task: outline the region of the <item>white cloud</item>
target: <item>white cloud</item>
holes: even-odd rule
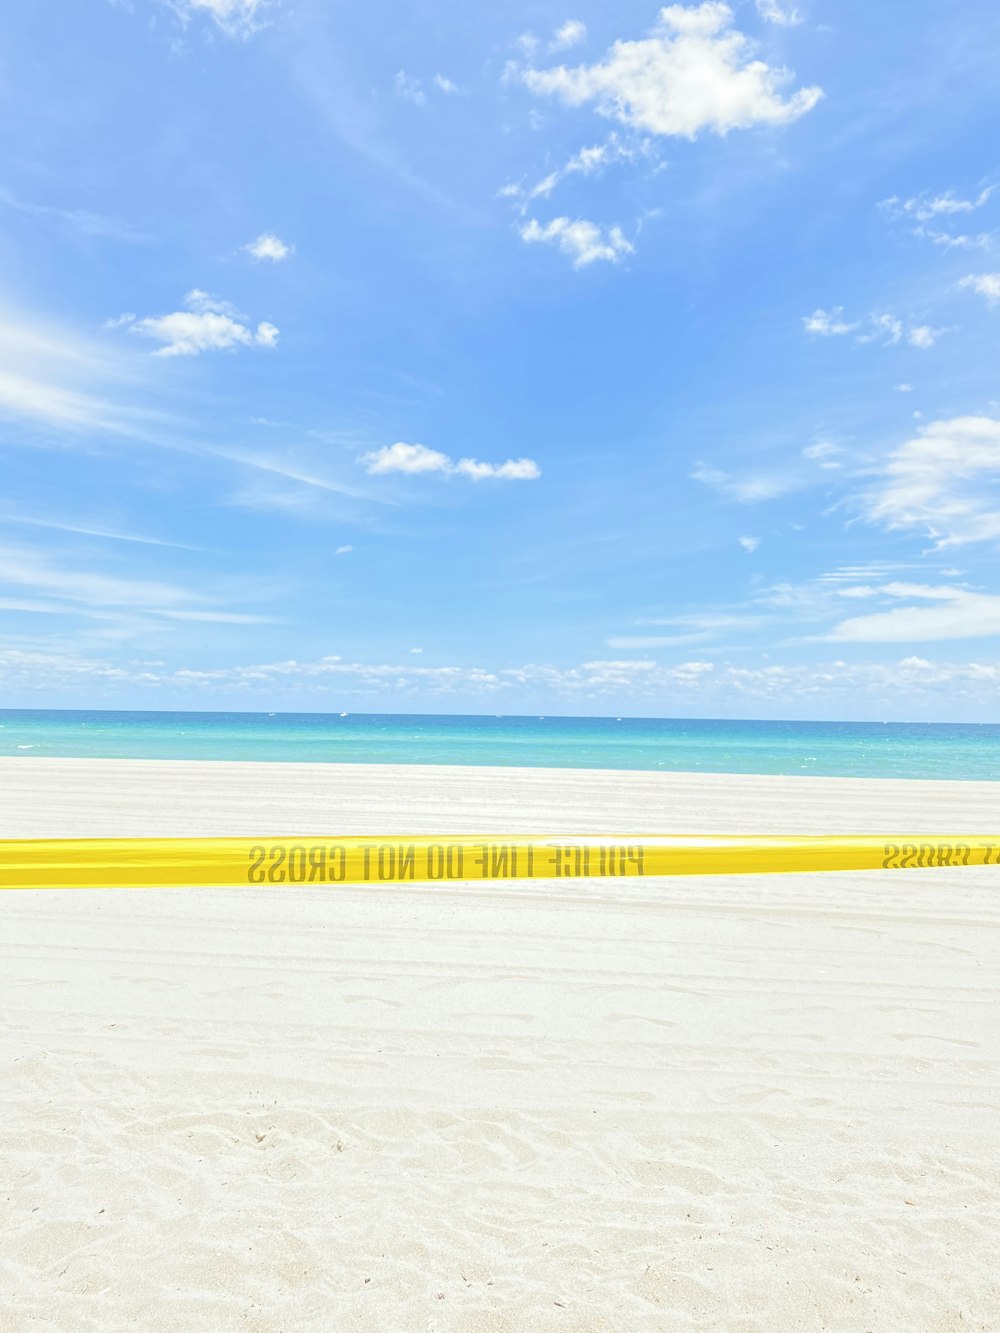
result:
[[[590,174],[596,171],[613,156],[628,156],[627,152],[620,143],[616,135],[612,134],[604,144],[581,149],[568,161],[563,169],[564,173],[580,172],[584,174]]]
[[[927,325],[911,328],[907,336],[907,340],[912,346],[924,349],[933,346],[937,339],[945,330],[933,328]]]
[[[752,536],[741,536],[738,540],[740,546],[749,553],[753,553],[757,549],[760,544],[760,539]]]
[[[401,69],[395,76],[394,83],[397,95],[417,106],[426,106],[427,99],[420,80],[414,76],[409,75]]]
[[[83,209],[65,209],[54,206],[38,204],[18,197],[7,190],[0,188],[0,204],[26,215],[40,219],[83,238],[92,239],[109,239],[135,244],[147,244],[152,238],[148,233],[142,232],[120,217],[97,213]]]
[[[0,584],[28,587],[65,601],[91,606],[132,606],[147,609],[158,604],[171,605],[197,599],[185,590],[176,586],[153,581],[130,579],[56,565],[43,553],[20,547],[0,549]]]
[[[522,78],[532,92],[555,96],[571,106],[594,103],[599,114],[657,135],[694,138],[702,129],[725,135],[729,130],[763,124],[786,124],[811,111],[823,94],[818,87],[803,88],[784,101],[777,90],[793,76],[754,57],[753,43],[731,26],[733,15],[728,5],[712,0],[693,8],[674,4],[663,8],[649,38],[636,41],[617,41],[600,62],[590,65],[523,71]]]
[[[709,486],[728,499],[743,503],[754,503],[779,497],[794,488],[795,482],[788,477],[762,475],[738,477],[705,464],[698,464],[691,474],[691,478]]]
[[[39,425],[71,431],[90,429],[137,436],[145,433],[160,414],[121,399],[123,386],[135,386],[138,358],[116,349],[112,354],[106,341],[89,341],[69,331],[41,326],[33,319],[14,314],[0,315],[0,415],[24,418]]]
[[[568,49],[585,42],[587,34],[586,24],[580,20],[570,19],[563,23],[555,32],[548,48],[551,52]]]
[[[976,275],[969,275],[961,280],[960,286],[964,288],[970,288],[979,294],[985,296],[991,304],[1000,300],[1000,273],[993,272]]]
[[[186,310],[138,320],[131,324],[129,331],[164,343],[154,354],[159,356],[196,355],[208,350],[225,350],[240,346],[275,347],[280,332],[272,323],[260,322],[254,331],[234,306],[199,289],[193,289],[185,298]]]
[[[529,200],[549,196],[560,181],[572,174],[592,175],[611,162],[620,160],[635,161],[639,155],[649,155],[650,143],[647,139],[636,145],[624,145],[616,133],[611,133],[604,143],[582,148],[561,167],[550,172],[527,192],[521,185],[507,185],[497,193],[502,197],[510,197]],[[520,211],[524,212],[526,207],[522,204]]]
[[[266,661],[201,670],[194,668],[170,670],[160,661],[118,663],[77,654],[0,648],[0,682],[6,694],[78,689],[82,682],[112,698],[127,684],[174,697],[216,695],[273,700],[286,692],[290,701],[312,694],[318,703],[354,696],[367,702],[393,695],[406,700],[427,696],[504,701],[505,710],[536,708],[544,697],[578,706],[592,699],[604,699],[606,709],[637,711],[638,700],[654,712],[694,700],[699,708],[758,706],[769,716],[786,716],[789,700],[800,701],[812,711],[820,700],[840,709],[878,705],[880,716],[913,716],[914,706],[939,719],[943,708],[975,716],[996,716],[1000,661],[947,662],[910,655],[894,661],[848,663],[843,660],[801,664],[771,662],[754,666],[694,659],[666,665],[647,658],[595,660],[569,666],[535,662],[513,667],[420,666],[407,654],[403,662],[378,663],[347,661],[335,656],[306,661]]]
[[[867,518],[893,529],[920,528],[934,538],[938,548],[1000,538],[1000,421],[987,417],[959,417],[931,422],[920,428],[917,436],[904,443],[890,455],[879,486],[862,498]]]
[[[119,431],[128,427],[120,411],[112,405],[90,395],[56,384],[0,370],[0,414],[29,417],[51,425],[84,429],[94,427]]]
[[[508,460],[500,465],[482,462],[469,458],[459,459],[455,467],[455,471],[474,480],[492,479],[511,480],[533,480],[539,478],[541,474],[537,464],[531,459]]]
[[[337,547],[334,553],[336,557],[353,552],[353,546],[349,544]]]
[[[76,522],[37,518],[18,513],[0,513],[0,518],[3,522],[70,533],[116,541],[191,551],[199,551],[204,548],[147,536],[111,530],[103,527]]]
[[[898,318],[889,314],[880,314],[869,317],[872,328],[870,333],[857,335],[857,342],[862,343],[879,342],[885,346],[897,345],[901,341],[903,334],[903,324]]]
[[[895,392],[908,393],[913,392],[914,385],[907,383],[901,383],[895,386]]]
[[[902,201],[896,195],[879,202],[878,207],[891,216],[908,216],[920,221],[926,221],[941,216],[947,216],[971,212],[983,206],[993,194],[993,187],[986,187],[975,198],[967,199],[957,197],[953,189],[935,196],[924,193]]]
[[[459,93],[463,90],[450,79],[439,73],[434,76],[433,81],[436,87],[442,92],[447,95],[454,95]]]
[[[593,222],[582,219],[572,220],[566,217],[558,217],[543,226],[534,218],[520,229],[521,239],[527,243],[553,243],[571,259],[574,268],[580,268],[599,260],[617,262],[623,254],[634,253],[634,247],[625,237],[619,226],[613,226],[606,231]]]
[[[362,455],[362,460],[368,472],[375,475],[397,472],[412,474],[450,471],[451,461],[445,454],[422,445],[399,442]]]
[[[837,306],[827,310],[819,308],[811,315],[803,318],[803,325],[807,333],[824,337],[839,336],[855,333],[857,344],[879,344],[883,346],[897,346],[905,337],[912,346],[925,349],[933,345],[939,336],[949,330],[923,325],[910,327],[907,331],[902,320],[891,313],[872,314],[868,317],[867,332],[857,332],[863,327],[860,321],[849,322],[843,318],[843,307]]]
[[[227,624],[267,624],[286,623],[279,618],[261,615],[221,611],[169,610],[159,610],[153,609],[153,613],[162,617],[175,620]]]
[[[858,328],[858,323],[848,323],[840,318],[843,313],[843,307],[837,306],[828,311],[818,307],[811,316],[803,317],[803,322],[806,332],[822,336],[836,336],[845,335]]]
[[[802,15],[795,7],[785,7],[778,3],[778,0],[756,0],[756,7],[759,15],[764,21],[783,26],[797,26],[805,21]]]
[[[900,607],[846,620],[837,625],[827,637],[833,641],[863,643],[921,642],[1000,636],[1000,596],[982,594],[955,587],[939,587],[899,583],[887,585],[879,591],[895,598],[924,599],[933,605]]]
[[[841,465],[837,458],[844,451],[838,446],[829,442],[818,442],[803,449],[801,454],[809,461],[817,463],[821,468],[829,470],[838,469]]]
[[[931,229],[921,226],[914,229],[913,235],[930,240],[934,244],[947,250],[956,249],[970,249],[975,248],[990,249],[995,238],[993,233],[982,232],[975,235],[949,233]]]
[[[411,647],[409,650],[410,654],[422,654],[424,650],[422,647]]]
[[[488,479],[511,480],[535,480],[541,475],[538,465],[531,459],[508,460],[500,464],[484,463],[467,457],[456,462],[447,455],[422,445],[398,442],[363,455],[361,461],[370,475],[401,473],[412,475],[434,473],[463,475],[475,481]]]
[[[222,31],[230,36],[246,39],[250,37],[263,26],[258,17],[269,7],[270,0],[175,0],[174,6],[183,18],[202,13],[211,17]]]
[[[244,248],[250,255],[259,260],[267,259],[275,262],[279,262],[289,257],[294,252],[294,247],[283,242],[275,233],[261,233],[254,241],[247,244]]]

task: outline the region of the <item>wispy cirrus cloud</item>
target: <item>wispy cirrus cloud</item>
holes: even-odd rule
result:
[[[532,186],[511,182],[502,187],[497,195],[513,200],[523,216],[532,200],[550,197],[560,182],[574,175],[595,176],[604,168],[614,162],[634,162],[641,157],[648,157],[652,151],[651,142],[648,138],[629,143],[625,142],[616,132],[612,132],[602,143],[583,147],[575,153],[560,167],[554,168]]]
[[[837,624],[825,638],[837,642],[862,643],[910,643],[994,637],[1000,636],[1000,596],[948,585],[934,586],[905,583],[891,583],[879,588],[864,590],[866,594],[897,600],[907,600],[910,604],[846,619]]]
[[[68,208],[25,201],[5,190],[0,190],[0,204],[15,211],[51,224],[56,228],[84,240],[106,240],[131,244],[148,244],[152,239],[151,235],[117,216],[80,208]]]
[[[163,419],[163,414],[137,400],[143,377],[138,356],[121,354],[92,337],[43,323],[33,316],[12,313],[0,318],[0,417],[23,420],[41,427],[77,434],[92,429],[116,435],[141,434]]]
[[[920,428],[916,435],[891,452],[880,474],[880,481],[862,497],[862,509],[868,519],[892,529],[917,529],[928,533],[938,549],[1000,538],[1000,421],[982,415],[935,420]]]
[[[805,21],[802,12],[793,6],[779,3],[778,0],[756,0],[756,6],[759,16],[766,22],[788,27],[801,25]]]
[[[737,475],[700,462],[690,474],[691,478],[708,486],[727,499],[746,504],[775,499],[797,488],[800,483],[798,479],[789,473],[763,474],[765,473]]]
[[[243,40],[249,39],[265,26],[264,16],[271,6],[271,0],[170,0],[175,11],[186,21],[201,15],[211,18],[219,29],[228,36]]]

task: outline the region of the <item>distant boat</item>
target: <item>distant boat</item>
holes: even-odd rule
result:
[[[340,712],[340,717],[344,718],[349,716],[347,712]]]

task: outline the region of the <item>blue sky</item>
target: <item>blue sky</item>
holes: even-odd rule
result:
[[[860,0],[769,0],[681,5],[383,3],[344,7],[319,0],[11,0],[0,26],[0,694],[6,706],[280,709],[1000,720],[1000,381],[1000,132],[995,95],[1000,9],[985,0],[915,0],[903,7]]]

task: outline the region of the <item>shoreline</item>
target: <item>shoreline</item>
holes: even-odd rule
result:
[[[1000,827],[1000,783],[982,781],[654,772],[643,770],[556,769],[472,766],[347,764],[222,760],[0,759],[0,837],[299,835],[335,831],[346,834],[389,833],[606,833],[663,834],[732,833],[852,834],[912,833],[985,835]]]

